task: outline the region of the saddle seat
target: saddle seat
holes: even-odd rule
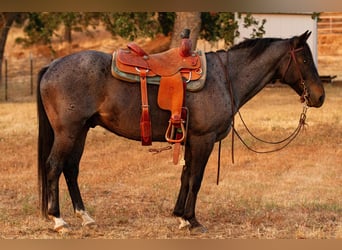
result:
[[[159,53],[155,54],[149,55],[140,48],[136,43],[130,43],[126,46],[130,49],[119,49],[117,53],[117,59],[116,64],[119,70],[128,73],[135,74],[139,75],[140,72],[136,69],[144,69],[149,71],[146,74],[147,77],[151,77],[155,76],[166,77],[171,76],[180,72],[185,79],[189,80],[198,80],[201,76],[201,61],[198,54],[196,52],[192,52],[191,56],[183,57],[181,54],[181,48],[173,48],[164,52]]]
[[[165,52],[149,55],[135,43],[129,43],[126,49],[120,49],[113,52],[112,73],[113,76],[122,80],[133,82],[140,82],[142,103],[142,114],[140,123],[141,133],[142,145],[152,145],[151,132],[151,125],[149,115],[147,88],[147,84],[151,79],[159,81],[158,99],[158,106],[162,109],[171,111],[171,116],[168,128],[165,135],[165,139],[171,143],[179,143],[184,141],[186,132],[184,128],[185,121],[183,108],[186,85],[187,82],[198,80],[203,76],[203,70],[201,66],[201,59],[199,53],[191,51],[189,47],[190,39],[183,39],[182,45],[178,48],[173,48]],[[181,129],[181,137],[174,136],[176,129]],[[184,43],[186,46],[182,46]]]

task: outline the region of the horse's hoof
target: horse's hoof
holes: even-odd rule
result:
[[[180,221],[179,229],[181,230],[187,228],[191,227],[190,226],[190,225],[189,221],[186,220],[180,217],[179,218],[179,223]]]
[[[54,229],[57,232],[61,234],[65,234],[71,231],[70,230],[70,229],[67,223],[62,223],[64,224],[55,224]]]
[[[62,225],[56,226],[54,227],[54,231],[55,231],[62,235],[69,233],[71,231],[68,225],[66,224]]]
[[[50,216],[50,220],[51,218],[54,222],[55,223],[54,228],[55,231],[63,234],[69,232],[70,230],[68,225],[62,218],[58,217]]]
[[[95,225],[95,220],[91,218],[87,212],[83,210],[76,210],[76,215],[82,219],[82,226],[85,227],[90,227],[94,225]]]
[[[194,227],[190,227],[189,229],[191,234],[193,235],[202,234],[208,233],[208,229],[202,225],[201,225]]]
[[[83,222],[82,225],[83,227],[87,227],[91,228],[96,227],[96,224],[94,220],[92,221]]]

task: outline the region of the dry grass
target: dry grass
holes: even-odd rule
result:
[[[172,165],[170,151],[155,155],[148,152],[148,148],[140,146],[140,143],[120,138],[100,128],[92,129],[88,136],[85,152],[81,164],[79,181],[84,200],[88,210],[98,223],[95,228],[81,228],[79,219],[74,216],[64,179],[60,183],[61,188],[60,197],[62,214],[73,230],[68,235],[59,235],[53,231],[53,223],[41,218],[38,206],[36,169],[37,127],[35,103],[29,93],[13,87],[14,93],[10,92],[10,103],[0,103],[0,164],[2,172],[0,184],[0,239],[5,238],[53,239],[94,238],[116,239],[135,238],[143,239],[152,238],[285,238],[289,239],[302,238],[342,238],[341,169],[341,125],[342,88],[337,85],[329,86],[327,86],[327,100],[322,108],[308,110],[308,129],[286,149],[275,154],[259,155],[249,152],[237,141],[235,147],[235,164],[231,165],[230,146],[230,136],[223,141],[223,152],[220,184],[216,187],[217,147],[214,151],[208,164],[197,204],[197,215],[199,220],[208,227],[209,233],[198,236],[191,235],[187,230],[178,230],[178,222],[171,214],[179,190],[181,167]],[[267,88],[242,109],[245,120],[254,132],[262,137],[275,140],[289,134],[296,127],[301,109],[297,96],[287,88]],[[55,44],[59,56],[87,48],[110,52],[119,47],[125,46],[126,42],[112,38],[98,30],[95,35],[100,41],[76,35],[74,44],[69,46]],[[26,59],[31,51],[34,57],[49,59],[50,55],[46,48],[37,47],[24,50],[12,44],[19,30],[13,30],[8,40],[7,53],[17,60]],[[150,52],[168,42],[163,37],[146,45],[143,39],[139,43]],[[248,138],[249,143],[259,148],[258,144]],[[166,146],[161,143],[154,143],[153,147]],[[238,124],[239,131],[243,130],[240,122]],[[0,88],[1,99],[4,96]]]
[[[198,219],[209,228],[209,233],[198,236],[191,235],[187,230],[178,230],[178,222],[171,214],[179,190],[181,166],[171,165],[171,151],[153,155],[137,142],[118,137],[100,128],[96,128],[90,131],[81,165],[79,181],[81,189],[87,208],[98,223],[95,228],[81,228],[79,219],[74,216],[64,179],[60,181],[61,188],[60,197],[62,214],[73,230],[67,235],[59,235],[52,230],[54,224],[41,218],[38,207],[36,167],[36,149],[37,127],[35,103],[0,103],[0,165],[2,170],[0,185],[0,238],[58,238],[137,238],[141,239],[152,238],[282,238],[290,239],[301,238],[342,238],[342,205],[341,201],[342,193],[341,144],[342,118],[341,114],[342,98],[342,88],[335,85],[326,86],[327,98],[325,105],[319,109],[308,109],[308,128],[288,148],[277,153],[259,155],[249,152],[237,141],[235,147],[235,164],[231,165],[230,148],[230,136],[223,141],[223,154],[220,184],[216,186],[216,173],[217,147],[211,156],[198,199],[197,212]],[[246,121],[255,133],[269,139],[277,139],[288,134],[296,127],[301,109],[297,96],[287,88],[266,88],[241,110]],[[154,147],[165,146],[161,143],[154,143]],[[237,127],[245,137],[241,124]],[[250,141],[251,145],[260,146],[254,142]]]

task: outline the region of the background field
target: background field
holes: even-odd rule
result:
[[[198,198],[197,217],[210,230],[206,235],[192,235],[186,230],[178,230],[178,220],[172,216],[172,210],[179,190],[181,167],[171,164],[171,150],[154,155],[148,152],[149,147],[140,147],[140,142],[130,141],[116,136],[100,128],[95,128],[89,132],[85,152],[81,162],[79,182],[85,203],[90,213],[97,222],[97,226],[93,228],[81,228],[79,219],[74,216],[69,196],[66,189],[64,178],[60,180],[60,198],[62,215],[70,225],[72,231],[64,236],[53,232],[53,223],[41,218],[38,206],[36,165],[37,151],[37,126],[35,101],[0,103],[0,162],[1,170],[0,193],[0,238],[27,238],[31,239],[58,238],[103,238],[110,239],[137,238],[141,239],[154,238],[284,238],[288,239],[307,238],[342,238],[342,188],[342,159],[342,133],[342,89],[339,83],[326,85],[326,102],[321,109],[309,109],[307,116],[308,126],[288,148],[277,153],[260,155],[250,152],[237,141],[235,147],[235,164],[231,165],[231,141],[230,136],[223,141],[223,152],[220,184],[216,186],[217,160],[217,146],[210,159]],[[291,133],[297,125],[302,107],[296,94],[287,87],[268,87],[260,93],[241,110],[246,122],[254,132],[264,138],[274,140],[282,138]],[[238,122],[238,130],[246,137],[242,125]],[[248,139],[249,143],[259,148],[263,146]],[[153,148],[167,145],[162,143],[154,143]]]

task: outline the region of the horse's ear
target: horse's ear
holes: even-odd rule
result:
[[[312,32],[307,30],[307,31],[303,33],[300,37],[301,40],[305,42],[307,41],[307,40],[310,36]]]
[[[311,33],[311,31],[308,31],[307,29],[307,31],[303,33],[303,34],[298,37],[299,36],[296,36],[291,39],[291,43],[294,48],[300,47],[304,45],[309,37],[310,37]]]

